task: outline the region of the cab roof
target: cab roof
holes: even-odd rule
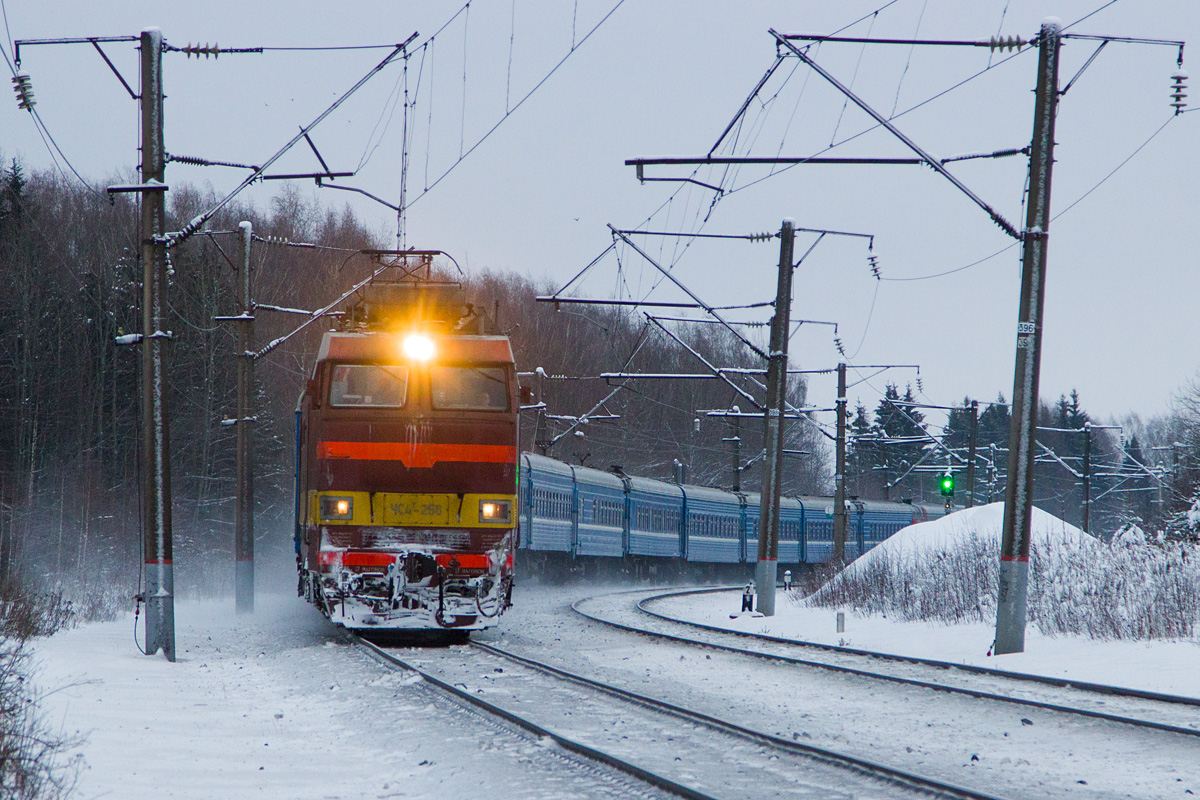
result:
[[[359,361],[401,364],[408,361],[401,350],[402,334],[379,332],[355,333],[326,332],[323,337],[317,361]],[[504,336],[449,336],[430,335],[435,347],[434,363],[467,362],[511,364],[515,363],[509,339]]]

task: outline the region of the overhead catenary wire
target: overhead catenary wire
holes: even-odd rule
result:
[[[912,58],[916,48],[916,44],[910,46],[903,70],[898,81],[891,113],[894,116],[898,104],[901,91],[904,80],[910,67]],[[927,9],[928,0],[924,0],[917,21],[913,36],[914,40],[919,34],[921,25]]]
[[[418,202],[447,177],[460,164],[493,135],[498,128],[542,87],[584,43],[588,41],[603,24],[624,4],[625,0],[617,0],[615,5],[526,93],[489,128],[483,135],[464,151],[460,141],[460,156],[405,206],[409,208]],[[466,57],[464,49],[464,82]],[[469,14],[469,2],[464,7]]]
[[[994,63],[990,63],[985,67],[960,81],[889,117],[889,121],[897,120],[948,94],[977,79],[988,72],[1032,51],[1030,47],[1011,54]],[[733,195],[800,166],[800,164],[790,164],[773,170],[769,174],[748,182],[740,186],[726,189],[723,196]],[[814,152],[811,156],[816,157],[842,146],[882,127],[878,122],[831,145]]]
[[[281,149],[214,206],[191,220],[181,231],[169,236],[168,247],[177,246],[199,230],[202,225],[222,209],[243,190],[254,182],[261,174],[341,105],[363,85],[404,52],[407,46],[418,35],[414,33],[408,40],[398,46],[348,90],[344,93],[295,136]]]
[[[856,60],[854,69],[848,85],[852,89],[857,79],[866,49],[866,43],[863,43]],[[834,129],[831,134],[830,139],[831,146],[835,140],[842,121],[849,104],[849,98],[843,98],[843,105],[836,122]],[[876,20],[878,15],[874,13],[871,18],[871,22],[865,38],[870,38]]]
[[[1095,184],[1051,217],[1051,221],[1055,221],[1070,211],[1110,179],[1153,141],[1178,115],[1172,115],[1144,141]],[[930,280],[964,271],[980,265],[1020,245],[1020,242],[1013,242],[982,258],[962,266],[936,273],[920,276],[898,277],[884,277],[880,280],[898,282]]]
[[[28,110],[35,123],[35,129],[42,140],[56,168],[64,179],[68,179],[66,172],[58,162],[60,158],[70,172],[79,182],[83,186],[97,196],[103,197],[104,193],[84,179],[64,153],[40,115],[35,106],[30,106]],[[18,75],[19,70],[4,47],[0,46],[0,52],[14,78]],[[7,19],[5,22],[7,31]]]

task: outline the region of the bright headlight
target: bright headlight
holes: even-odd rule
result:
[[[481,522],[506,523],[511,521],[511,502],[506,500],[481,500],[479,504],[479,518]]]
[[[403,346],[403,351],[405,355],[414,360],[421,361],[429,361],[434,356],[434,346],[433,342],[429,337],[418,334],[411,334],[404,339]]]
[[[348,497],[322,496],[320,500],[321,519],[332,520],[349,520],[353,518],[353,498]]]

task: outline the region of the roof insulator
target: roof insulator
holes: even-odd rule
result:
[[[23,110],[27,110],[31,112],[36,103],[31,86],[30,78],[27,74],[18,72],[13,76],[12,81],[17,98],[19,108]]]
[[[1186,83],[1188,76],[1185,71],[1179,70],[1171,76],[1172,81],[1171,94],[1171,105],[1175,110],[1176,115],[1181,114],[1187,104],[1185,99],[1187,95],[1186,91],[1187,87]]]

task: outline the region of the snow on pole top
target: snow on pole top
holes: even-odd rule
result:
[[[795,221],[792,217],[788,217],[783,219],[783,224],[790,226],[795,227]]]
[[[1048,27],[1052,27],[1057,30],[1061,30],[1063,23],[1060,17],[1054,16],[1049,16],[1044,18],[1041,24],[1042,28]]]

